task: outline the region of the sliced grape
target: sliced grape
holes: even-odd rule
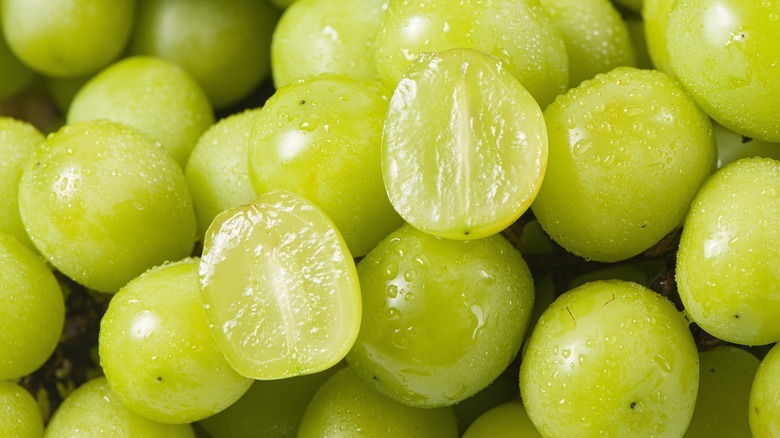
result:
[[[754,437],[773,437],[780,436],[780,344],[776,344],[763,359],[756,372],[751,389],[749,407],[749,424]]]
[[[4,436],[16,438],[39,438],[43,436],[44,426],[42,416],[35,399],[32,396],[27,390],[13,382],[0,380],[0,429]]]
[[[437,236],[461,240],[482,238],[499,232],[512,223],[529,207],[540,187],[547,160],[547,136],[540,108],[521,84],[510,73],[500,61],[470,49],[454,49],[449,51],[423,55],[407,71],[392,97],[385,124],[382,145],[382,168],[385,186],[391,202],[400,215],[414,227]]]
[[[542,438],[529,418],[521,401],[515,400],[504,403],[489,410],[479,417],[475,421],[464,434],[462,438],[514,438],[518,437],[529,438]]]
[[[318,208],[304,198],[282,191],[274,191],[261,196],[251,203],[219,214],[207,232],[200,271],[203,298],[206,317],[220,347],[233,367],[244,376],[259,379],[277,379],[312,373],[327,369],[343,359],[355,341],[361,318],[361,297],[355,264],[343,239],[329,218]]]

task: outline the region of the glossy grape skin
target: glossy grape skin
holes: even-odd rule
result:
[[[92,0],[88,1],[66,0],[5,0],[0,4],[3,27],[8,44],[16,55],[26,64],[36,70],[47,75],[64,77],[84,75],[99,70],[120,55],[130,35],[135,16],[135,2],[131,0]]]
[[[441,0],[434,2],[425,2],[417,0],[390,1],[377,35],[376,58],[377,66],[382,82],[391,89],[396,87],[405,71],[422,53],[443,51],[455,48],[471,48],[503,60],[507,68],[535,98],[541,108],[545,107],[559,94],[566,90],[568,82],[568,58],[563,39],[537,0],[495,0],[481,1]]]
[[[780,256],[780,162],[767,158],[744,158],[736,161],[718,170],[701,189],[694,200],[684,225],[677,257],[676,279],[679,293],[689,318],[709,333],[728,342],[749,345],[762,345],[780,340],[780,267],[775,262]]]
[[[0,380],[0,430],[5,436],[17,438],[39,438],[43,436],[43,421],[41,413],[35,400],[29,392],[14,382]]]
[[[531,208],[542,227],[555,241],[572,253],[591,260],[613,262],[629,258],[649,248],[682,223],[691,201],[702,182],[715,167],[717,150],[709,119],[674,81],[660,72],[621,67],[583,83],[555,101],[544,112],[549,139],[549,151],[547,169],[542,186]]]
[[[194,438],[195,434],[189,424],[164,424],[146,418],[130,410],[123,405],[104,377],[98,377],[83,384],[68,396],[53,415],[46,429],[45,438],[69,438],[73,437],[88,438],[158,437],[175,438]]]
[[[618,280],[590,282],[563,294],[543,314],[529,338],[520,369],[521,395],[529,417],[542,435],[554,437],[587,436],[639,436],[680,437],[687,427],[693,412],[698,386],[699,370],[696,346],[684,316],[664,297],[637,284]]]
[[[499,235],[472,241],[458,241],[442,239],[421,232],[408,225],[404,225],[384,240],[358,264],[363,301],[363,320],[357,340],[346,360],[368,384],[392,398],[412,406],[433,407],[452,405],[480,391],[496,379],[517,354],[533,308],[533,282],[524,260],[508,241]]]
[[[160,142],[183,168],[191,151],[201,134],[214,123],[213,111],[209,100],[194,79],[177,65],[159,58],[137,56],[123,59],[106,68],[90,79],[78,92],[72,102],[67,115],[67,123],[99,119],[106,119],[127,124],[149,135],[155,140]]]
[[[392,96],[384,126],[381,161],[385,189],[395,210],[411,225],[430,234],[457,240],[473,240],[496,234],[514,222],[529,207],[541,185],[547,159],[547,138],[540,108],[534,99],[508,71],[501,61],[471,49],[454,49],[443,52],[423,55],[409,67]]]
[[[650,58],[655,68],[669,75],[673,75],[667,48],[667,27],[668,15],[671,9],[674,0],[643,0],[642,12],[641,14],[644,22],[646,42]]]
[[[780,142],[780,77],[780,3],[767,1],[717,0],[679,0],[674,2],[668,16],[666,31],[669,60],[675,75],[706,112],[719,123],[743,135],[771,142]]]
[[[8,46],[2,31],[2,17],[0,20],[0,99],[3,99],[16,93],[22,90],[33,81],[36,75],[32,70],[21,62],[13,53]]]
[[[151,267],[168,260],[177,260],[190,254],[195,242],[195,218],[192,202],[182,170],[160,146],[145,135],[127,126],[103,120],[66,125],[33,152],[23,171],[19,189],[19,208],[25,228],[38,249],[58,270],[79,283],[102,292],[113,293],[133,278]]]
[[[198,82],[215,108],[223,108],[236,103],[250,94],[270,74],[270,56],[271,36],[279,14],[277,10],[265,1],[251,0],[139,0],[137,25],[130,44],[130,51],[137,55],[157,56],[178,64]]]
[[[180,424],[196,421],[215,414],[231,405],[247,391],[252,381],[235,372],[225,359],[212,335],[204,314],[200,292],[198,272],[199,259],[185,259],[178,262],[162,265],[149,270],[126,285],[113,298],[100,324],[99,341],[100,364],[112,389],[127,408],[145,417],[159,422]]]
[[[780,346],[775,345],[763,359],[756,372],[751,389],[749,407],[749,423],[753,436],[757,438],[770,438],[780,435]]]
[[[421,438],[453,438],[458,436],[454,413],[450,407],[427,409],[411,407],[387,397],[371,388],[349,367],[345,367],[333,375],[320,387],[304,413],[298,433],[297,438],[318,438],[326,436],[362,436],[376,438],[414,437]]]
[[[521,400],[514,400],[502,404],[493,408],[486,412],[477,419],[465,433],[462,438],[514,438],[518,437],[529,438],[542,437],[529,419]]]
[[[64,299],[57,280],[41,258],[26,246],[19,242],[12,236],[0,232],[0,304],[0,352],[0,380],[15,379],[35,371],[50,357],[58,342],[62,331],[65,314]]]

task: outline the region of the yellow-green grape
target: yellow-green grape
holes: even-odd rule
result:
[[[55,412],[46,428],[45,438],[69,438],[78,437],[82,438],[127,437],[194,438],[195,434],[190,424],[165,424],[144,417],[128,409],[111,388],[103,376],[84,383],[69,395]]]
[[[346,361],[368,384],[394,399],[413,406],[430,408],[455,404],[481,391],[501,374],[517,354],[533,308],[534,294],[531,275],[519,252],[499,234],[481,240],[459,241],[436,238],[405,224],[385,239],[358,264],[358,271],[363,298],[363,318],[358,338]]]
[[[538,221],[551,238],[569,251],[584,258],[605,262],[614,262],[629,258],[649,248],[682,223],[691,201],[702,182],[715,167],[717,150],[710,121],[678,84],[661,72],[620,67],[606,74],[601,74],[566,93],[547,108],[544,113],[549,139],[549,159],[543,184],[532,207]]]
[[[385,89],[378,83],[336,74],[323,74],[295,81],[280,89],[267,101],[255,122],[249,145],[249,170],[254,189],[258,195],[275,190],[285,190],[299,194],[317,205],[332,219],[345,239],[353,256],[362,256],[403,222],[387,198],[382,178],[380,155],[382,128],[387,110],[388,96]]]
[[[285,378],[322,371],[341,361],[352,346],[357,336],[361,318],[361,295],[355,264],[343,238],[326,214],[306,199],[288,192],[274,191],[260,196],[251,203],[222,213],[215,218],[206,235],[202,260],[199,270],[205,314],[217,343],[234,369],[244,376],[265,380]]]
[[[543,109],[558,95],[565,91],[569,82],[568,58],[563,38],[537,0],[442,0],[431,2],[416,0],[399,0],[390,2],[379,27],[376,44],[376,63],[381,80],[390,88],[395,88],[409,66],[417,60],[422,53],[444,51],[455,48],[471,48],[503,60],[505,68],[516,77],[537,101]]]
[[[0,116],[0,231],[11,235],[31,248],[35,247],[26,232],[20,216],[18,205],[18,192],[19,182],[25,163],[32,155],[35,149],[44,142],[45,138],[41,132],[34,126],[24,121]]]
[[[636,63],[636,67],[642,69],[653,69],[654,67],[653,63],[650,57],[646,36],[644,20],[638,16],[629,16],[623,18],[626,24],[632,44],[635,56]]]
[[[184,172],[192,195],[198,223],[198,236],[202,239],[214,218],[221,212],[250,202],[256,197],[249,174],[248,159],[249,139],[256,118],[261,111],[257,108],[229,116],[219,121],[205,132],[200,138],[193,149]]]
[[[749,425],[754,438],[771,438],[780,436],[780,346],[776,344],[763,359],[756,372],[751,389],[749,404]]]
[[[473,422],[481,415],[492,408],[509,401],[519,396],[519,389],[516,383],[516,376],[512,373],[504,372],[499,376],[485,388],[472,396],[463,400],[452,407],[457,419],[459,433],[464,433]]]
[[[345,367],[329,378],[319,389],[305,411],[297,434],[297,438],[319,438],[327,436],[362,436],[376,438],[414,437],[419,438],[453,438],[458,436],[455,417],[451,407],[428,409],[415,408],[396,401],[374,390],[368,385],[349,367]]]
[[[271,61],[274,83],[277,89],[302,77],[323,73],[337,73],[349,75],[373,81],[379,80],[374,57],[375,48],[374,44],[376,33],[389,0],[300,0],[286,9],[274,31],[271,47]]]
[[[767,1],[721,0],[677,0],[673,4],[668,16],[666,32],[669,61],[675,75],[704,110],[716,121],[742,135],[771,142],[780,142],[780,71],[780,3]]]
[[[156,56],[177,63],[197,81],[216,108],[224,108],[245,98],[270,74],[270,55],[271,37],[279,12],[265,0],[139,0],[137,25],[130,43],[130,52],[139,55]]]
[[[42,416],[36,401],[28,391],[15,383],[10,381],[4,381],[0,380],[0,430],[4,436],[15,438],[39,438],[43,437],[44,427]]]
[[[748,421],[748,410],[751,388],[755,374],[760,362],[754,355],[743,349],[731,346],[719,346],[712,349],[699,353],[700,367],[700,379],[696,405],[691,422],[684,436],[688,438],[709,438],[719,436],[733,438],[752,438]]]
[[[780,160],[780,144],[767,142],[743,136],[717,123],[713,123],[713,131],[715,135],[718,147],[718,167],[722,167],[741,158],[760,157],[772,158],[776,160]]]
[[[131,0],[3,0],[0,4],[0,15],[3,21],[2,25],[8,45],[23,62],[35,70],[50,76],[68,77],[85,75],[98,70],[120,55],[130,35],[135,20],[135,2]]]
[[[643,0],[642,10],[641,14],[644,22],[644,28],[647,47],[649,55],[655,68],[669,75],[673,74],[669,59],[666,40],[667,38],[667,25],[668,15],[671,9],[674,0]]]
[[[480,239],[499,232],[514,222],[530,205],[540,188],[547,160],[547,137],[541,111],[535,100],[499,60],[470,49],[455,49],[420,56],[405,73],[392,97],[385,121],[382,142],[382,169],[385,188],[393,206],[408,223],[425,232],[445,238],[464,240]]]
[[[519,437],[528,438],[542,438],[529,418],[521,401],[519,400],[513,400],[502,404],[491,409],[480,416],[475,421],[464,434],[462,438],[515,438]]]
[[[688,425],[694,409],[699,379],[698,353],[685,317],[664,297],[637,284],[618,280],[591,282],[562,294],[543,314],[528,340],[520,370],[521,395],[529,417],[542,436],[559,437],[600,436],[628,437],[641,436],[682,436]]]
[[[767,158],[742,158],[720,169],[708,180],[696,196],[684,225],[677,257],[676,273],[678,290],[689,318],[710,334],[729,342],[748,345],[768,344],[780,340],[780,266],[775,262],[780,256],[780,162]]]
[[[189,255],[194,246],[196,227],[191,197],[182,171],[166,151],[141,132],[121,124],[102,120],[67,125],[49,137],[33,154],[23,171],[19,187],[19,208],[25,228],[38,249],[58,270],[79,283],[102,292],[113,293],[129,281],[151,267],[169,260],[177,260]]]
[[[62,332],[65,315],[64,299],[57,280],[41,258],[26,246],[19,242],[12,236],[0,232],[0,312],[0,376],[0,380],[15,379],[35,371],[50,357],[58,342]]]
[[[184,167],[191,150],[202,133],[214,123],[213,110],[207,97],[194,79],[177,65],[163,59],[141,56],[126,58],[108,67],[90,79],[78,92],[72,102],[67,115],[67,122],[71,124],[79,121],[103,119],[124,123],[146,133],[161,144],[174,158],[180,166]]]
[[[147,418],[164,423],[187,423],[203,419],[223,410],[240,398],[253,382],[234,371],[225,359],[214,338],[204,315],[198,276],[199,259],[185,259],[178,262],[162,265],[149,270],[126,285],[112,299],[100,323],[99,340],[100,363],[110,386],[125,407]]]
[[[585,80],[593,78],[597,73],[605,73],[618,66],[635,66],[636,63],[632,44],[627,27],[620,14],[609,0],[539,0],[550,17],[552,22],[560,32],[566,47],[569,63],[569,87],[575,87]]]
[[[32,70],[21,62],[13,53],[8,46],[3,33],[2,14],[2,7],[0,7],[0,99],[3,99],[16,93],[22,90],[33,81],[36,75]]]

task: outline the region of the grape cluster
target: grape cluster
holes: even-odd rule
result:
[[[491,437],[780,436],[780,120],[780,1],[716,0],[0,0],[0,435],[12,437]]]

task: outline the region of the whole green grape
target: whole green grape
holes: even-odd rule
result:
[[[669,75],[673,74],[669,59],[667,47],[667,27],[668,15],[672,7],[674,0],[643,0],[642,10],[641,14],[644,22],[644,28],[647,48],[651,60],[655,68]]]
[[[683,222],[691,201],[702,182],[715,168],[717,151],[709,119],[679,85],[661,72],[620,67],[571,89],[547,108],[544,113],[549,139],[548,163],[542,186],[531,208],[543,229],[558,243],[572,253],[591,260],[613,262],[630,258],[649,248]]]
[[[780,347],[776,344],[763,359],[756,372],[751,389],[749,405],[749,424],[754,438],[768,438],[780,436],[780,398],[777,394],[780,394]]]
[[[139,56],[124,59],[109,66],[90,79],[76,94],[67,113],[67,123],[99,119],[106,119],[126,124],[148,134],[155,140],[160,142],[181,167],[185,166],[188,156],[198,139],[214,122],[213,110],[208,98],[194,79],[179,66],[159,58]]]
[[[203,419],[223,410],[240,398],[251,385],[251,380],[241,376],[229,365],[214,339],[203,312],[198,273],[199,259],[185,259],[178,262],[162,265],[149,270],[126,285],[112,299],[100,323],[99,342],[100,363],[110,386],[127,409],[152,420],[164,423],[187,423]]]
[[[36,401],[28,391],[17,384],[13,382],[0,380],[0,430],[6,436],[16,438],[39,438],[43,437],[44,427],[42,416]]]
[[[626,16],[622,18],[625,21],[633,47],[636,61],[636,67],[642,69],[653,69],[654,67],[653,63],[650,57],[645,29],[646,27],[644,20],[639,16]]]
[[[542,437],[529,419],[521,400],[519,400],[508,401],[489,410],[476,419],[464,434],[462,438],[512,438],[516,437],[531,438]]]
[[[2,15],[2,9],[0,6],[0,99],[3,99],[16,93],[22,90],[33,81],[36,75],[35,72],[21,62],[11,50],[8,46],[3,32]]]
[[[89,80],[93,75],[70,77],[65,78],[59,77],[44,77],[43,81],[49,96],[58,109],[66,115],[72,102],[78,92]]]
[[[141,132],[124,125],[104,120],[97,120],[68,125],[49,137],[33,154],[26,164],[19,185],[19,208],[25,228],[38,249],[60,271],[77,282],[98,291],[112,293],[144,271],[167,260],[177,260],[190,254],[194,246],[196,227],[191,197],[182,171],[166,151]]]
[[[672,5],[666,25],[667,48],[671,67],[675,75],[706,112],[719,123],[742,135],[771,142],[780,142],[780,83],[780,3],[767,1],[717,0],[677,0]]]
[[[85,75],[97,71],[119,56],[128,41],[135,20],[135,2],[131,0],[3,0],[0,4],[3,30],[8,44],[16,56],[33,69],[50,76],[68,77]]]
[[[81,385],[68,396],[54,413],[46,429],[45,438],[70,438],[78,436],[82,438],[129,437],[195,438],[195,434],[190,424],[165,424],[144,417],[127,408],[112,389],[104,377],[98,377]]]
[[[698,356],[695,343],[685,318],[666,298],[637,284],[618,280],[606,280],[588,283],[563,294],[546,310],[535,327],[525,348],[520,370],[521,395],[529,417],[542,435],[553,437],[604,436],[626,437],[637,436],[681,436],[688,426],[695,405],[699,376]]]
[[[501,374],[517,354],[533,308],[534,295],[532,278],[525,262],[517,250],[505,239],[499,235],[477,240],[459,241],[438,238],[419,231],[404,224],[359,261],[358,268],[363,299],[363,317],[358,337],[346,360],[369,385],[394,399],[413,406],[430,408],[455,404],[475,394],[486,387]]]
[[[696,195],[684,225],[677,254],[676,278],[679,294],[689,318],[710,334],[729,342],[748,345],[761,345],[780,341],[780,267],[775,261],[780,255],[780,162],[767,158],[743,158],[720,169],[710,178]]]
[[[456,404],[452,405],[453,410],[457,419],[459,433],[464,433],[474,421],[487,411],[502,404],[510,401],[519,396],[519,389],[516,383],[516,378],[513,373],[505,372],[499,376],[485,388],[472,396],[467,398]]]

